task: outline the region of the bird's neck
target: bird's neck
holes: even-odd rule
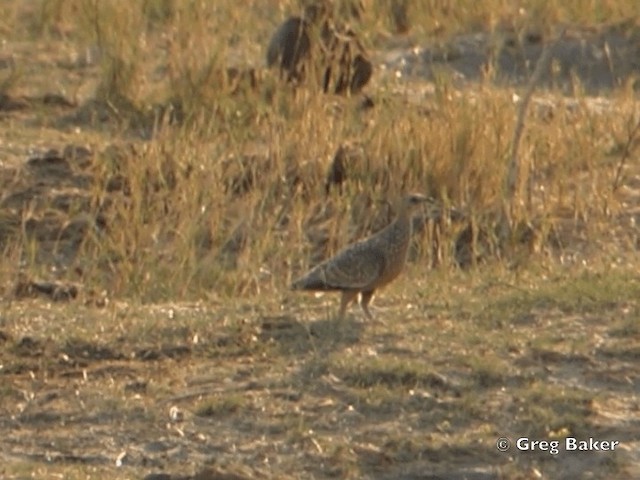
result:
[[[401,208],[399,212],[398,213],[396,221],[399,223],[409,222],[410,218],[410,214],[409,209],[405,208]]]
[[[408,225],[410,229],[411,223],[411,217],[410,212],[406,209],[401,209],[398,214],[394,222],[394,226],[403,229]]]

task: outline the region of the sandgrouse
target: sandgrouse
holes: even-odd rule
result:
[[[375,291],[393,281],[401,272],[406,262],[412,231],[412,221],[411,214],[415,208],[424,202],[430,202],[431,199],[420,194],[414,193],[406,195],[402,200],[397,218],[385,228],[373,235],[348,246],[331,258],[314,267],[305,275],[293,282],[291,288],[295,290],[326,291],[342,291],[342,296],[339,317],[343,319],[347,306],[360,294],[360,303],[366,317],[371,320],[372,316],[369,310],[369,304]]]

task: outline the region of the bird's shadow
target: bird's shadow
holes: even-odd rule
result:
[[[278,316],[264,316],[259,319],[260,330],[259,339],[264,342],[276,344],[282,353],[288,355],[297,355],[306,354],[312,351],[325,352],[339,349],[360,342],[365,325],[349,316],[343,319],[332,317],[319,318],[314,320],[302,320],[292,315],[280,315]]]

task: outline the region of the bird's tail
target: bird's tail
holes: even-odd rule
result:
[[[323,291],[337,290],[337,288],[328,282],[324,270],[320,269],[316,267],[302,277],[299,278],[292,283],[290,287],[291,290],[300,290]]]

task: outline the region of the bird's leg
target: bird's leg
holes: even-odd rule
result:
[[[358,292],[350,290],[343,290],[342,295],[340,309],[339,314],[339,318],[342,319],[344,318],[348,305],[357,297]]]
[[[369,309],[369,305],[373,296],[374,292],[374,290],[363,292],[362,291],[361,296],[360,305],[365,314],[365,315],[369,320],[373,320],[373,317]]]

